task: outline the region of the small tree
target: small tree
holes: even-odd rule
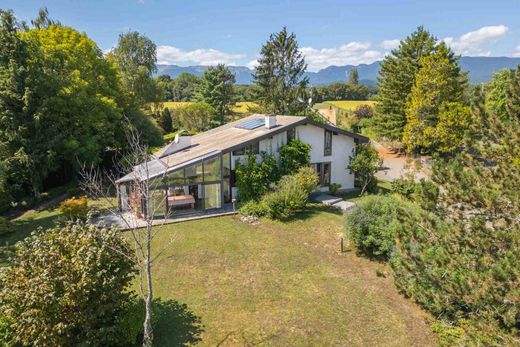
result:
[[[359,181],[361,186],[361,193],[362,195],[369,186],[376,182],[375,174],[380,168],[382,164],[382,159],[379,158],[378,152],[374,149],[370,143],[365,144],[358,144],[356,147],[354,156],[350,158],[350,162],[348,168],[356,177]]]
[[[165,107],[161,112],[159,120],[159,124],[165,133],[171,133],[173,130],[173,125],[171,113],[169,110],[169,108]]]
[[[278,181],[280,177],[279,170],[276,159],[272,154],[265,152],[261,152],[262,162],[257,162],[257,155],[253,153],[249,153],[245,161],[237,160],[236,165],[236,185],[238,189],[238,198],[241,203],[244,203],[251,200],[259,200],[266,192],[270,190],[271,186]]]
[[[120,232],[115,229],[99,228],[93,225],[79,223],[68,224],[45,231],[39,230],[33,233],[31,237],[19,242],[12,263],[0,273],[2,286],[0,290],[0,310],[8,322],[13,343],[38,346],[91,345],[113,345],[118,342],[117,319],[130,297],[128,289],[134,274],[133,267],[127,256],[130,251]]]
[[[374,114],[373,107],[367,104],[362,104],[357,107],[353,112],[356,117],[361,120],[364,119],[370,119],[372,118]]]
[[[139,271],[139,292],[145,307],[145,313],[143,339],[143,346],[151,346],[153,342],[152,313],[153,292],[152,279],[152,269],[157,259],[169,244],[165,245],[163,249],[158,250],[156,254],[152,254],[152,243],[161,229],[161,223],[154,222],[154,216],[160,212],[163,216],[166,211],[166,198],[160,198],[165,189],[161,188],[165,173],[161,175],[152,177],[151,166],[155,159],[151,154],[149,146],[143,143],[139,132],[128,123],[127,136],[128,150],[122,157],[121,161],[116,164],[117,169],[112,172],[132,172],[137,175],[132,183],[134,195],[147,201],[147,211],[141,216],[142,220],[138,221],[136,214],[123,212],[114,202],[113,195],[114,188],[119,189],[116,182],[119,177],[111,173],[102,172],[93,168],[83,168],[80,173],[82,178],[81,187],[92,198],[103,201],[106,213],[117,219],[128,232],[132,243],[130,257]]]
[[[356,69],[355,67],[351,69],[349,73],[348,83],[354,85],[358,85],[359,83],[359,76],[357,68]]]
[[[280,161],[280,170],[282,175],[283,175],[295,172],[300,168],[304,166],[309,164],[310,160],[310,154],[311,146],[299,140],[291,140],[287,145],[283,146],[279,149]]]

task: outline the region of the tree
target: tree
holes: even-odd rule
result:
[[[197,87],[201,79],[201,78],[189,73],[182,72],[178,77],[171,81],[171,85],[172,101],[178,102],[179,101],[184,102],[189,101],[193,101]]]
[[[93,225],[79,223],[69,224],[44,231],[39,229],[31,236],[19,242],[12,262],[0,273],[2,285],[0,292],[0,302],[2,314],[8,318],[14,344],[55,346],[62,345],[112,345],[117,343],[119,338],[115,322],[130,298],[129,288],[134,274],[132,264],[127,257],[129,249],[119,230],[99,228]]]
[[[359,84],[359,80],[358,69],[354,67],[354,68],[351,69],[349,73],[348,83],[353,85],[357,85]]]
[[[218,118],[214,120],[220,124],[224,124],[224,115],[230,113],[230,107],[233,103],[234,91],[235,75],[223,64],[218,64],[217,66],[208,68],[197,86],[195,100],[204,102],[212,106],[215,111]]]
[[[131,258],[139,273],[139,290],[140,297],[145,307],[145,318],[143,324],[143,346],[152,346],[154,338],[152,323],[152,305],[154,298],[154,293],[152,283],[152,272],[153,266],[164,249],[159,249],[156,254],[152,254],[152,245],[155,238],[161,230],[161,226],[155,219],[156,214],[167,215],[172,211],[166,211],[166,202],[163,185],[165,177],[165,172],[158,177],[152,175],[153,165],[156,161],[149,146],[141,140],[140,132],[130,123],[126,126],[127,131],[126,135],[129,148],[112,172],[104,172],[91,166],[84,166],[81,172],[81,188],[92,198],[103,201],[106,213],[121,221],[128,233],[131,241]],[[131,186],[132,192],[146,201],[146,212],[138,218],[136,214],[123,211],[114,203],[113,194],[114,189],[119,191],[120,187],[117,182],[119,178],[114,172],[132,172],[136,174],[136,179],[126,183]],[[146,226],[142,227],[143,220]],[[170,246],[169,242],[164,247]]]
[[[173,126],[172,117],[168,107],[166,107],[161,111],[160,115],[159,124],[165,133],[171,133],[173,130]]]
[[[123,34],[120,34],[118,44],[111,54],[116,61],[121,71],[121,78],[123,86],[128,96],[126,102],[135,107],[141,107],[147,103],[158,99],[160,91],[151,75],[156,71],[156,63],[157,59],[156,46],[150,39],[134,31]]]
[[[211,127],[212,123],[212,119],[214,118],[215,110],[209,104],[202,102],[196,102],[184,107],[183,107],[178,110],[178,116],[180,124],[184,129],[189,131],[198,132],[207,130]]]
[[[360,182],[361,188],[361,195],[375,183],[376,183],[375,173],[379,170],[382,164],[382,159],[379,158],[378,152],[374,149],[370,143],[365,144],[359,144],[356,146],[354,156],[350,157],[350,161],[348,167],[351,173],[355,175],[356,179]]]
[[[517,186],[520,179],[520,112],[514,111],[501,116],[487,111],[483,108],[472,116],[477,120],[470,126],[471,136],[466,137],[462,150],[453,157],[441,158],[434,162],[432,178],[439,188],[438,217],[433,219],[430,215],[413,216],[403,212],[401,216],[409,226],[398,238],[398,255],[392,263],[396,276],[396,284],[406,294],[414,298],[436,316],[449,322],[438,325],[449,338],[446,345],[514,345],[518,340],[518,323],[520,319],[520,299],[517,294],[520,290],[520,219],[520,191]],[[520,88],[509,96],[518,103],[520,96]],[[508,90],[516,89],[512,80],[508,86]],[[515,78],[520,77],[518,70]]]
[[[258,61],[259,63],[253,76],[253,78],[258,87],[258,99],[260,104],[267,112],[277,114],[292,114],[306,110],[306,103],[297,100],[302,95],[308,83],[308,78],[304,76],[306,66],[304,58],[302,54],[298,49],[298,44],[294,33],[288,34],[285,26],[279,33],[271,34],[268,40],[263,46],[260,53],[261,57]]]
[[[357,107],[353,112],[355,116],[361,120],[362,119],[370,119],[374,116],[374,111],[372,106],[368,104],[362,104]]]
[[[433,53],[421,59],[421,67],[416,76],[416,80],[411,93],[410,101],[407,111],[407,122],[404,130],[403,141],[409,151],[419,151],[429,153],[437,151],[444,152],[453,150],[461,144],[464,134],[464,130],[468,127],[470,119],[469,108],[462,105],[462,95],[465,83],[465,75],[462,73],[454,54],[444,43],[440,43]],[[454,130],[458,133],[453,134]]]
[[[504,118],[507,112],[506,106],[507,98],[507,89],[511,80],[513,74],[512,70],[504,69],[499,72],[493,74],[493,78],[485,87],[487,91],[485,95],[485,104],[488,111],[497,115]]]
[[[401,141],[404,128],[406,121],[406,107],[409,100],[412,88],[415,83],[416,74],[419,70],[421,66],[421,59],[429,55],[434,51],[436,44],[436,39],[427,31],[421,26],[414,32],[404,40],[400,44],[399,48],[392,50],[391,54],[385,57],[381,65],[378,81],[378,89],[375,120],[374,121],[374,129],[379,137],[392,141]]]
[[[57,21],[55,21],[49,18],[49,14],[47,8],[45,7],[39,10],[38,16],[36,19],[32,20],[31,19],[31,23],[35,29],[47,29],[52,25],[61,25],[61,23]]]

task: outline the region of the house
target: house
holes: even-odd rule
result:
[[[247,117],[193,136],[180,136],[157,152],[149,162],[136,166],[132,172],[117,181],[119,207],[124,211],[133,209],[137,214],[154,213],[154,217],[163,218],[175,210],[198,210],[202,211],[222,208],[237,196],[234,173],[237,160],[244,159],[248,152],[258,154],[262,151],[268,151],[277,156],[279,148],[286,144],[292,139],[298,139],[311,145],[310,160],[319,177],[320,191],[327,191],[330,183],[341,184],[342,189],[354,188],[354,177],[347,168],[349,159],[357,143],[368,143],[368,138],[306,117],[292,116],[254,114]],[[139,197],[135,189],[135,183],[153,179],[154,185],[147,201]]]

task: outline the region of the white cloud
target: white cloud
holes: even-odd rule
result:
[[[208,65],[215,65],[221,63],[229,65],[237,65],[236,61],[245,58],[244,54],[227,53],[214,49],[198,49],[190,51],[185,51],[179,48],[172,46],[162,45],[157,47],[157,56],[159,64],[172,64],[181,65],[185,64]]]
[[[317,49],[310,47],[305,47],[301,48],[301,51],[305,57],[306,62],[310,71],[317,71],[328,66],[335,65],[339,66],[351,64],[355,65],[364,63],[368,64],[383,58],[383,53],[379,51],[371,49],[371,44],[368,42],[360,42],[355,41],[342,45],[338,47]]]
[[[384,49],[391,50],[399,47],[400,41],[399,39],[394,39],[390,40],[385,40],[381,42],[380,47],[382,47]]]
[[[247,67],[251,69],[252,69],[256,68],[259,64],[258,60],[257,59],[253,59],[255,60],[252,60],[246,64]]]
[[[507,26],[501,25],[495,26],[486,26],[474,31],[466,33],[457,38],[447,37],[442,40],[451,47],[456,53],[464,55],[475,56],[488,56],[492,53],[483,46],[495,42],[503,37],[508,33],[509,29]]]
[[[514,52],[513,51],[513,56],[516,57],[520,57],[520,43],[516,48]]]

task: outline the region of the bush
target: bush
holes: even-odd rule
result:
[[[346,222],[346,231],[347,235],[355,244],[358,250],[366,255],[384,259],[389,259],[395,248],[395,240],[400,224],[398,217],[398,209],[402,202],[394,196],[368,196],[359,202],[355,208],[347,215]]]
[[[288,174],[293,173],[300,168],[309,164],[310,160],[310,154],[311,146],[299,140],[292,140],[287,144],[283,146],[279,149],[280,161],[280,171],[284,174]]]
[[[308,167],[303,167],[295,174],[283,176],[277,186],[275,191],[267,194],[263,197],[260,203],[260,209],[265,212],[266,216],[272,219],[281,219],[290,217],[307,205],[310,193],[315,190],[318,185],[318,177],[312,168]]]
[[[266,215],[266,210],[265,205],[259,202],[254,200],[250,200],[244,204],[240,207],[240,212],[241,214],[246,216],[261,217]]]
[[[329,186],[329,193],[333,195],[337,194],[338,190],[341,188],[341,184],[335,183],[331,183]]]
[[[70,198],[60,203],[59,210],[65,215],[67,219],[72,220],[78,219],[83,220],[87,217],[88,211],[88,201],[87,197],[83,196],[78,198]]]
[[[135,298],[126,305],[122,314],[117,319],[117,329],[121,344],[127,346],[132,346],[137,345],[139,339],[143,332],[144,328],[143,326],[145,317],[145,311],[144,302],[138,298]]]
[[[94,346],[111,345],[119,339],[117,331],[117,318],[130,298],[129,289],[135,274],[132,264],[125,255],[131,252],[120,231],[116,229],[107,229],[81,223],[69,223],[63,226],[35,232],[29,237],[17,243],[16,253],[9,265],[0,272],[0,312],[5,315],[13,334],[14,344],[37,346],[67,346],[90,345]]]
[[[0,235],[6,234],[10,232],[11,232],[11,227],[10,222],[7,218],[3,217],[0,216]]]
[[[439,195],[439,189],[433,182],[423,178],[417,183],[414,179],[414,175],[408,175],[407,177],[394,180],[392,183],[392,191],[413,202],[417,203],[422,208],[429,211],[433,211],[436,207]]]
[[[236,185],[238,189],[238,199],[242,204],[250,200],[260,200],[265,193],[271,190],[274,183],[278,182],[280,177],[279,173],[279,169],[274,155],[266,152],[261,152],[261,162],[257,163],[257,156],[253,153],[249,153],[245,161],[237,160],[236,165]]]
[[[401,196],[408,199],[411,199],[414,193],[416,186],[416,184],[414,180],[413,175],[406,175],[406,176],[402,178],[396,179],[391,183],[393,192],[400,195]]]

